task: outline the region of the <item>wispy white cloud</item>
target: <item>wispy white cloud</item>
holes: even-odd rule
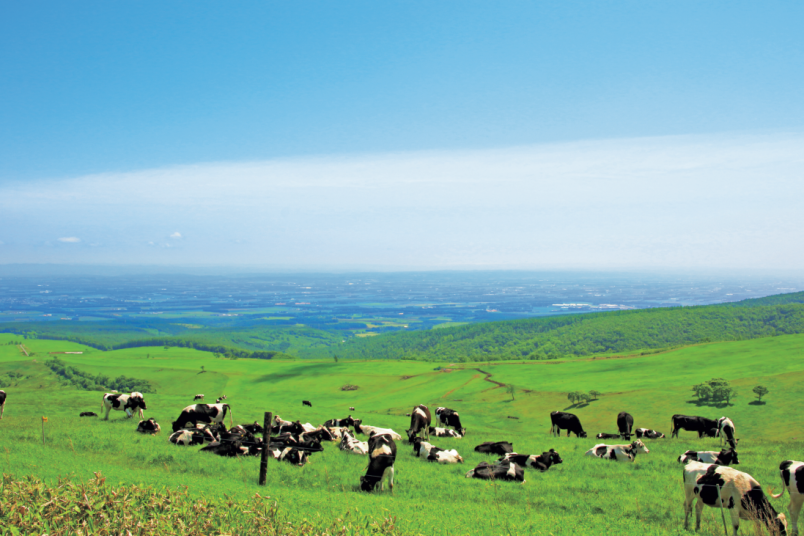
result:
[[[78,243],[82,241],[79,238],[75,237],[61,237],[63,238],[58,238],[58,241],[65,243]]]
[[[527,267],[703,267],[804,268],[804,251],[790,246],[804,239],[804,214],[799,205],[804,193],[804,135],[797,134],[692,136],[592,141],[469,151],[449,151],[282,159],[260,162],[200,164],[0,187],[0,226],[8,227],[22,215],[23,207],[55,216],[31,223],[21,240],[42,242],[54,225],[91,230],[107,247],[94,249],[97,261],[203,263],[223,259],[232,264],[275,264],[303,266]],[[183,228],[167,237],[173,243],[192,232],[192,242],[158,244],[153,237],[164,236],[164,228]],[[39,252],[19,252],[33,262]],[[48,250],[47,255],[70,255],[64,250]]]

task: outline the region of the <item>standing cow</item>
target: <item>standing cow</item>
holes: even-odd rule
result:
[[[704,505],[715,508],[725,508],[730,512],[734,535],[737,534],[740,519],[757,521],[765,525],[772,534],[786,535],[787,523],[784,514],[777,513],[764,494],[760,485],[752,476],[729,467],[690,461],[684,468],[683,479],[685,491],[684,511],[685,515],[684,528],[688,528],[689,516],[692,510],[692,504],[697,497],[696,512],[696,531],[700,529],[701,515]]]
[[[772,494],[772,497],[777,499],[782,497],[786,489],[789,493],[790,499],[788,506],[788,511],[790,518],[791,535],[795,536],[799,533],[797,524],[801,508],[804,503],[804,463],[799,461],[787,460],[780,463],[780,475],[782,479],[783,486],[782,491],[778,494]]]
[[[717,420],[718,436],[720,439],[720,445],[722,445],[725,440],[732,449],[736,449],[736,444],[739,440],[735,439],[736,429],[732,420],[724,416]]]
[[[551,434],[559,436],[562,429],[567,429],[567,437],[569,437],[570,433],[575,433],[576,437],[582,438],[586,438],[587,434],[583,429],[579,419],[576,415],[559,411],[555,411],[550,413],[551,421]]]
[[[4,412],[4,408],[7,396],[5,391],[1,390],[0,391],[0,418],[1,420]]]
[[[127,418],[131,418],[134,411],[138,412],[140,418],[144,418],[143,410],[147,409],[142,393],[136,392],[132,392],[130,395],[109,393],[105,394],[102,400],[102,405],[101,409],[106,411],[104,420],[108,420],[109,414],[112,409],[120,411],[125,411]]]
[[[389,488],[393,492],[394,463],[396,457],[397,447],[393,438],[388,434],[378,434],[372,433],[368,441],[369,459],[369,464],[365,475],[360,478],[361,490],[369,492],[374,490],[377,483],[380,483],[380,489],[382,492],[384,480],[388,480]]]
[[[172,431],[176,432],[186,427],[187,424],[197,425],[199,422],[219,424],[223,422],[228,410],[230,417],[230,427],[232,424],[231,407],[227,404],[197,404],[185,407],[180,414],[177,420],[172,423]]]
[[[698,439],[705,435],[714,437],[718,427],[717,421],[703,417],[695,416],[688,416],[676,414],[672,416],[672,430],[671,437],[678,438],[678,434],[680,430],[684,430],[698,433]]]
[[[633,417],[629,413],[625,412],[620,412],[618,415],[616,420],[618,428],[619,433],[624,440],[630,440],[632,432],[634,421]]]
[[[435,412],[439,422],[447,427],[451,427],[455,430],[463,437],[466,433],[466,429],[462,426],[458,412],[449,408],[438,407]]]
[[[408,437],[408,441],[412,442],[415,437],[421,432],[422,432],[425,439],[429,439],[429,428],[432,420],[430,412],[426,405],[418,405],[412,410],[410,428],[406,430]]]

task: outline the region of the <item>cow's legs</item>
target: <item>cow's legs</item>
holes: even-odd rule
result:
[[[109,417],[110,409],[111,411],[111,406],[107,406],[109,405],[105,406],[106,413],[104,419],[108,421]]]
[[[684,511],[685,515],[684,520],[684,529],[687,530],[688,528],[689,517],[692,511],[692,504],[695,499],[695,495],[685,489]]]
[[[0,419],[2,419],[4,411],[5,402],[4,401],[2,405],[0,405]]]
[[[734,507],[730,509],[731,520],[733,527],[733,535],[736,536],[738,531],[739,525],[739,513],[740,509],[738,505],[739,501]]]
[[[790,518],[790,532],[792,536],[798,536],[798,527],[797,525],[800,512],[802,505],[804,502],[804,497],[800,496],[796,498],[791,498],[790,502],[788,505],[788,511]]]
[[[696,503],[696,521],[695,530],[696,532],[700,530],[701,521],[701,517],[704,505],[701,499],[699,498]]]

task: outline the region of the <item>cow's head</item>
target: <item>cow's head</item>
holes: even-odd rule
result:
[[[375,476],[371,475],[360,476],[361,489],[362,491],[369,492],[373,491],[376,485],[379,481],[380,477]]]
[[[650,451],[649,450],[641,440],[637,439],[637,440],[631,443],[631,447],[636,450],[645,453],[649,453]]]
[[[551,449],[547,452],[543,452],[542,457],[550,461],[551,464],[559,464],[564,462],[559,455],[554,449]]]
[[[584,431],[582,431],[577,434],[577,437],[582,438],[587,438],[587,433]]]

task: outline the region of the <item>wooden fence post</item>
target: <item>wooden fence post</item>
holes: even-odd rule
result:
[[[267,474],[267,467],[268,453],[270,441],[272,414],[271,412],[264,412],[263,446],[261,454],[259,478],[259,485],[263,486],[266,484]]]

